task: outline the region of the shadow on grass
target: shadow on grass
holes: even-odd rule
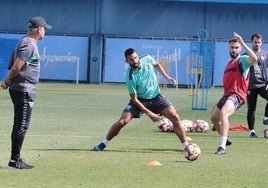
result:
[[[123,148],[119,150],[105,150],[103,151],[116,152],[125,152],[140,153],[164,153],[169,154],[171,152],[181,152],[184,150],[180,149],[168,149],[164,148],[166,149],[149,148]]]
[[[9,168],[6,166],[0,166],[0,170],[7,169]]]
[[[182,152],[182,149],[164,149],[146,148],[121,148],[123,149],[113,150],[106,149],[98,152],[108,152],[129,153],[157,153],[161,152],[162,153],[169,154],[171,152]],[[58,148],[48,149],[50,148],[45,149],[46,148],[42,149],[30,149],[28,150],[39,151],[62,151],[67,152],[84,151],[94,151],[91,149],[78,149]],[[97,152],[99,151],[95,151],[93,152]]]
[[[52,149],[46,148],[48,149],[43,148],[45,149],[29,149],[27,150],[38,151],[64,151],[68,152],[81,151],[91,151],[88,149],[83,149],[85,148],[81,149],[75,149],[61,148],[52,148],[54,149],[50,148]]]
[[[122,148],[117,150],[113,149],[111,150],[107,149],[102,151],[95,151],[87,149],[66,149],[56,148],[54,149],[33,149],[31,150],[38,151],[44,151],[53,152],[57,151],[70,152],[83,151],[87,152],[102,153],[139,153],[143,154],[146,153],[166,155],[166,154],[169,155],[172,153],[174,154],[175,153],[179,155],[181,154],[181,155],[183,154],[183,150],[181,149],[170,149],[164,148],[166,149],[147,148]],[[190,161],[186,159],[182,158],[181,160],[179,159],[178,159],[172,162],[181,163],[191,163],[194,161]]]
[[[10,166],[0,166],[0,170],[17,170],[19,169],[8,167]]]
[[[91,149],[83,149],[85,148],[79,149],[57,148],[53,148],[35,149],[29,149],[27,150],[38,151],[45,151],[52,152],[56,151],[61,152],[81,152],[79,151],[86,152],[90,152],[101,153],[105,152],[106,153],[110,152],[119,153],[159,153],[164,154],[177,153],[181,153],[184,151],[181,149],[177,149],[161,148],[163,149],[157,148],[134,148],[128,147],[130,148],[126,148],[112,149],[106,148],[105,150],[101,151],[94,151]],[[215,148],[202,148],[202,151],[206,151],[210,153],[214,153],[215,152],[217,148],[215,144]]]

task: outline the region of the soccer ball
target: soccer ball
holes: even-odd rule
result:
[[[212,131],[216,131],[216,129],[213,123],[210,124],[210,128]]]
[[[168,118],[164,117],[161,118],[163,119],[160,119],[157,123],[158,130],[161,132],[168,132],[168,131],[172,132],[174,131],[173,124]]]
[[[267,128],[266,129],[265,128],[263,132],[264,134],[264,138],[268,138],[268,128]]]
[[[181,120],[181,124],[184,128],[185,132],[192,132],[194,129],[195,125],[193,121],[191,120],[183,119],[185,120]]]
[[[174,128],[173,124],[169,119],[168,122],[169,120],[168,129],[169,132],[174,132]]]
[[[207,121],[199,119],[200,120],[196,120],[195,122],[197,125],[195,129],[196,132],[203,132],[203,133],[207,132],[210,128],[210,126]]]
[[[184,149],[183,154],[184,152],[184,157],[190,161],[194,161],[198,159],[201,155],[201,150],[200,148],[197,144],[193,143],[192,144],[188,144]]]

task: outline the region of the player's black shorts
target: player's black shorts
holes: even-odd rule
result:
[[[222,97],[217,104],[217,107],[221,110],[225,103],[226,103],[227,99],[231,100],[233,103],[236,111],[237,110],[244,104],[244,103],[242,99],[239,95],[233,94],[229,95],[227,95]]]
[[[166,97],[161,94],[159,94],[154,98],[150,99],[146,99],[138,98],[141,103],[147,108],[153,112],[157,114],[160,114],[160,112],[167,108],[167,107],[171,105],[171,103]],[[133,104],[132,100],[131,99],[126,107],[125,106],[124,112],[130,112],[134,117],[135,118],[140,118],[143,113],[142,111]]]

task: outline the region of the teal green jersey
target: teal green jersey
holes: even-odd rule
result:
[[[137,97],[140,98],[147,99],[151,99],[157,96],[160,92],[156,75],[154,69],[155,60],[150,56],[149,55],[142,57],[140,60],[140,66],[141,66],[140,70],[136,70],[129,66],[126,73],[126,83],[128,90],[129,94],[137,94]]]
[[[239,60],[239,62],[242,66],[242,70],[243,70],[242,74],[245,80],[247,77],[247,76],[249,73],[250,68],[251,64],[250,65],[247,61],[249,57],[248,55],[242,55]]]

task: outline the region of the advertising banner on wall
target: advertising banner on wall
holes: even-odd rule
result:
[[[190,66],[190,62],[189,62],[191,54],[191,44],[195,41],[185,40],[165,40],[143,39],[106,38],[105,43],[105,52],[104,75],[104,82],[112,82],[125,83],[125,73],[128,66],[125,62],[124,51],[128,48],[134,48],[137,52],[139,56],[147,55],[147,54],[152,56],[161,63],[164,68],[169,75],[176,79],[179,85],[189,85],[191,81],[189,66]],[[204,56],[202,48],[200,50],[198,55],[203,57],[198,58],[207,61],[203,62],[213,65],[214,61],[214,53],[213,44],[210,42],[211,53],[207,54]],[[159,82],[162,84],[166,82],[164,78],[159,75]]]
[[[38,47],[40,55],[40,79],[51,80],[76,81],[87,81],[88,59],[88,37],[59,36],[50,36],[46,35],[44,39],[38,42]],[[8,48],[8,44],[14,43],[13,41],[17,42],[25,35],[19,34],[0,34],[1,44],[5,51],[1,50],[0,59],[4,56],[10,56],[10,55],[15,46],[14,44],[12,47],[13,49]],[[6,59],[3,62],[3,66],[6,67],[8,63]]]
[[[14,39],[8,39],[0,38],[0,80],[4,80],[5,79],[8,72],[8,66],[12,52],[18,42],[18,40]]]
[[[166,40],[137,39],[113,38],[105,38],[105,51],[104,74],[104,82],[112,82],[125,83],[125,73],[128,66],[125,62],[124,51],[128,48],[134,48],[137,52],[139,56],[150,55],[154,57],[155,59],[160,61],[166,70],[168,74],[177,79],[180,84],[187,84],[185,72],[186,70],[186,58],[190,51],[190,41]]]

